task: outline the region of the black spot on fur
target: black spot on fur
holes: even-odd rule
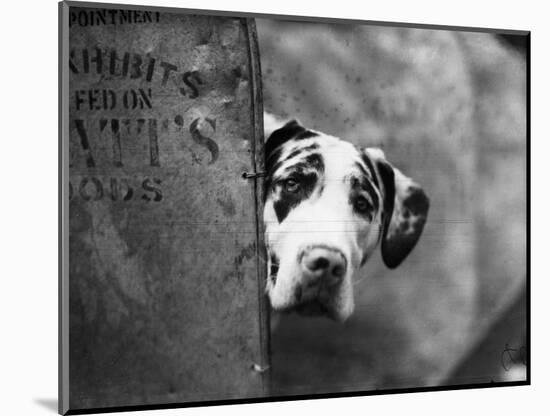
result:
[[[383,228],[382,239],[385,240],[393,212],[394,207],[395,191],[395,185],[394,172],[392,167],[387,163],[383,161],[378,161],[377,166],[380,173],[384,189],[384,201],[383,205],[384,209],[383,216]]]
[[[409,194],[402,203],[407,209],[404,213],[406,218],[410,215],[409,211],[414,215],[424,215],[428,211],[429,207],[429,200],[421,188],[415,188],[411,187],[409,190]]]
[[[363,198],[360,193],[356,191],[352,191],[349,198],[349,203],[354,209],[355,214],[368,220],[369,222],[373,220],[375,210],[373,206],[367,201],[368,207],[365,211],[359,211],[357,208],[357,204],[359,199]]]
[[[280,165],[280,160],[282,149],[278,148],[278,149],[274,150],[266,160],[266,170],[267,174],[265,178],[264,185],[264,194],[263,192],[264,201],[267,196],[268,192],[269,192],[273,182],[273,175],[274,173]]]
[[[295,179],[300,183],[300,191],[295,193],[286,192],[282,187],[278,199],[274,201],[274,208],[279,224],[287,217],[288,213],[302,201],[308,198],[312,194],[318,179],[318,175],[315,173],[302,174],[295,175]]]
[[[290,154],[283,160],[286,161],[293,158],[302,153],[317,149],[320,147],[318,143],[314,143],[308,146],[300,147],[290,153]]]
[[[296,140],[303,140],[309,138],[318,137],[319,135],[319,134],[310,130],[307,130],[299,134],[298,135],[295,139]]]
[[[313,153],[308,155],[304,158],[307,167],[310,167],[314,169],[318,172],[320,173],[324,172],[324,162],[322,157],[321,154],[317,153]]]
[[[314,137],[318,134],[308,131],[295,120],[292,120],[287,123],[281,128],[274,131],[267,140],[265,147],[265,153],[266,178],[264,182],[264,191],[263,195],[264,201],[273,183],[273,174],[281,165],[282,145],[291,140],[296,139],[300,140],[309,137]],[[312,145],[304,147],[301,151],[315,149],[319,147],[319,145],[314,143]]]
[[[296,121],[297,120],[292,120],[287,123],[282,127],[274,131],[267,140],[265,147],[265,152],[266,158],[269,158],[274,150],[278,148],[285,143],[301,133],[305,132],[307,130]]]
[[[324,162],[321,154],[317,153],[312,153],[307,155],[301,159],[299,159],[294,163],[288,166],[281,172],[277,173],[279,169],[284,162],[279,162],[274,166],[270,176],[274,182],[275,181],[283,176],[287,176],[290,174],[298,175],[299,176],[308,174],[313,171],[320,174],[324,172]]]
[[[300,172],[308,170],[312,168],[320,172],[324,171],[324,164],[321,156],[316,153],[306,155],[302,160],[301,160],[293,165],[289,166],[289,169],[298,171]],[[297,156],[300,153],[302,153],[301,148],[291,153],[286,159],[277,161],[272,167],[270,164],[266,181],[268,181],[270,185],[274,175],[285,162],[293,157]],[[313,149],[318,148],[318,146],[312,146],[307,147]]]
[[[269,277],[272,283],[275,284],[277,279],[277,275],[279,268],[279,261],[277,257],[273,254],[271,254],[270,259],[270,270]]]
[[[374,210],[378,210],[380,205],[376,191],[370,177],[363,174],[359,176],[352,176],[350,180],[351,191],[350,198],[350,202],[355,200],[361,193],[362,191],[366,192],[369,196],[372,202]]]
[[[400,211],[405,219],[394,223],[391,222],[396,194],[395,181],[393,168],[387,163],[380,161],[378,167],[383,183],[385,191],[384,199],[385,203],[384,211],[385,212],[383,237],[381,247],[382,257],[387,267],[392,268],[397,267],[409,254],[415,246],[420,237],[426,221],[429,208],[429,200],[422,188],[414,186],[409,187],[406,191],[399,194],[397,201],[400,205]]]
[[[355,166],[363,175],[368,176],[368,172],[367,170],[361,163],[357,162],[356,161]]]
[[[371,160],[367,154],[363,152],[361,156],[363,161],[367,167],[369,171],[373,181],[376,187],[379,188],[379,186],[378,179],[376,174],[375,169]]]
[[[275,170],[275,165],[280,161],[281,153],[282,155],[282,150],[283,149],[279,148],[270,153],[272,154],[270,154],[267,158],[266,156],[266,169],[268,173],[268,174],[272,174]]]

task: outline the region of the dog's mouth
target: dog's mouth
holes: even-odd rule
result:
[[[300,274],[294,277],[295,283],[284,281],[278,275],[280,271],[280,258],[271,252],[267,280],[267,292],[274,310],[285,314],[296,313],[301,316],[308,317],[318,317],[323,316],[337,320],[339,315],[338,307],[341,302],[337,301],[341,295],[347,259],[339,251],[320,248],[324,249],[320,252],[310,251],[319,258],[307,259],[297,263]],[[342,272],[338,267],[344,268]]]
[[[268,279],[270,280],[273,285],[275,285],[277,281],[277,274],[279,270],[279,262],[276,256],[272,254],[270,258],[270,266]]]

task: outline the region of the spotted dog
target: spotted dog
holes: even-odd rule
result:
[[[269,270],[266,289],[273,309],[281,311],[295,310],[304,315],[325,315],[337,321],[345,321],[354,311],[353,281],[379,244],[383,260],[387,267],[395,268],[404,260],[418,242],[427,218],[429,200],[421,187],[390,164],[380,149],[372,148],[360,149],[341,139],[305,128],[294,119],[269,134],[265,147],[266,166],[264,219]]]

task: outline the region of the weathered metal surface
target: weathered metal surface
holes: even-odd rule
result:
[[[525,90],[526,70],[521,58],[499,44],[491,34],[339,24],[304,23],[257,19],[262,62],[265,110],[280,116],[299,118],[303,125],[347,139],[358,145],[382,147],[389,161],[423,186],[431,201],[429,217],[423,234],[409,258],[395,270],[386,269],[377,255],[369,260],[355,287],[356,313],[343,326],[324,319],[307,319],[292,315],[284,316],[273,335],[273,391],[277,394],[299,394],[443,385],[447,377],[525,285],[526,259],[525,151],[526,141]],[[500,374],[485,374],[481,369],[454,383],[477,383],[503,380]],[[487,359],[499,366],[504,344]],[[521,320],[513,324],[525,328],[526,322]]]
[[[70,225],[69,258],[69,358],[70,408],[74,409],[258,397],[266,393],[265,375],[253,370],[253,364],[267,365],[264,299],[257,283],[264,273],[259,257],[256,181],[242,178],[243,171],[255,172],[261,117],[260,85],[253,21],[244,19],[147,10],[69,8],[69,93],[69,221]]]

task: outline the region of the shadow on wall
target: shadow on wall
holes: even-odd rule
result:
[[[382,147],[389,161],[423,186],[433,203],[427,225],[417,247],[403,265],[392,271],[385,268],[378,255],[367,263],[355,288],[356,313],[346,324],[285,314],[272,340],[274,394],[297,394],[439,385],[447,382],[454,369],[488,332],[490,327],[517,297],[525,283],[526,257],[526,175],[526,89],[525,55],[506,44],[492,35],[434,30],[285,22],[257,19],[266,111],[284,117],[297,118],[305,125],[348,140],[360,146]],[[491,382],[481,366],[475,366],[459,383]],[[513,321],[511,332],[524,332],[525,319]]]

